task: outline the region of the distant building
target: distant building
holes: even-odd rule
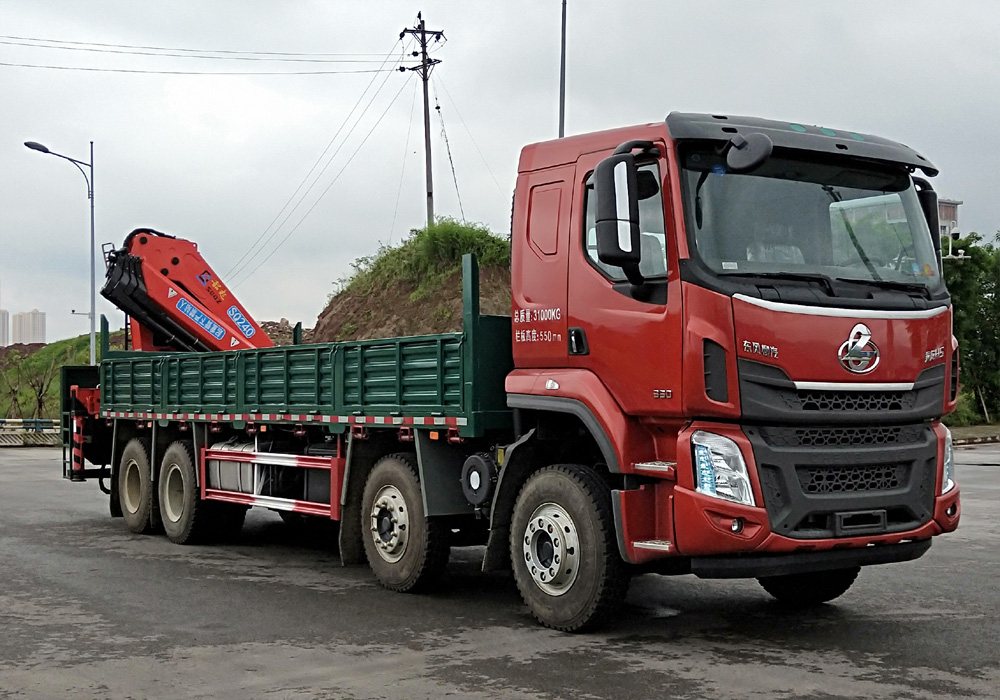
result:
[[[950,234],[953,229],[959,229],[958,220],[958,209],[959,205],[963,204],[963,201],[939,198],[938,202],[939,216],[939,225],[941,235],[946,236]]]
[[[12,340],[13,344],[45,343],[45,313],[35,309],[28,312],[17,313],[13,315],[12,328]]]
[[[0,347],[7,347],[10,343],[10,325],[8,310],[0,309]]]

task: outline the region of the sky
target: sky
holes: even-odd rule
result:
[[[197,242],[201,253],[257,320],[287,319],[310,326],[353,263],[425,224],[423,130],[418,77],[394,68],[415,65],[410,38],[398,38],[422,10],[428,29],[443,31],[445,39],[432,45],[431,124],[436,214],[484,223],[497,233],[509,233],[511,199],[520,147],[558,136],[560,0],[339,0],[86,0],[0,0],[0,305],[13,313],[36,308],[46,312],[48,341],[87,333],[89,300],[89,205],[85,180],[70,162],[26,149],[22,142],[38,141],[53,151],[86,162],[94,141],[96,243],[120,245],[131,229],[148,227]],[[840,0],[833,2],[793,0],[568,0],[566,134],[662,120],[672,110],[750,115],[876,134],[913,146],[942,170],[932,183],[940,196],[961,200],[959,229],[991,236],[1000,228],[997,168],[1000,151],[1000,5],[993,0]],[[97,310],[119,326],[123,315],[98,295]],[[104,279],[99,255],[98,290]]]

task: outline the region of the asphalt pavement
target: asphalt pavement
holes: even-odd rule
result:
[[[454,550],[448,576],[437,593],[416,597],[381,590],[366,567],[343,568],[324,531],[297,532],[269,511],[252,510],[239,540],[229,545],[176,546],[163,537],[130,535],[120,519],[109,518],[107,499],[93,482],[78,485],[61,479],[59,449],[0,449],[0,698],[548,698],[909,698],[998,698],[1000,690],[1000,444],[957,448],[963,512],[959,531],[936,539],[930,551],[918,561],[864,569],[856,585],[839,600],[813,611],[792,611],[775,604],[754,581],[704,581],[691,577],[636,577],[621,616],[599,633],[569,636],[539,627],[520,600],[511,577],[479,572],[476,549]]]

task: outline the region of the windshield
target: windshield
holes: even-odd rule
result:
[[[686,224],[689,235],[702,262],[719,275],[781,277],[812,276],[870,284],[916,284],[932,292],[941,286],[935,249],[914,188],[907,171],[900,167],[851,161],[812,161],[800,154],[777,149],[770,159],[751,174],[732,174],[712,143],[682,150]]]

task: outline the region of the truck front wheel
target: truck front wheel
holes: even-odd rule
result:
[[[411,455],[395,454],[384,457],[375,464],[368,478],[363,492],[361,513],[364,547],[370,567],[381,584],[388,589],[403,592],[414,592],[426,588],[440,576],[446,566],[449,554],[448,531],[441,523],[425,516],[416,466]]]
[[[117,472],[118,478],[117,495],[126,527],[132,532],[138,534],[147,534],[154,531],[154,504],[151,467],[150,462],[150,440],[146,438],[133,438],[125,446]]]
[[[787,605],[795,607],[812,607],[833,600],[847,591],[855,581],[860,571],[860,566],[852,568],[757,578],[760,585],[777,600]]]
[[[595,471],[583,466],[563,464],[546,467],[530,477],[517,497],[512,520],[510,550],[515,580],[522,597],[535,617],[546,626],[568,632],[582,631],[598,625],[618,607],[628,591],[629,573],[617,550],[609,488]]]

